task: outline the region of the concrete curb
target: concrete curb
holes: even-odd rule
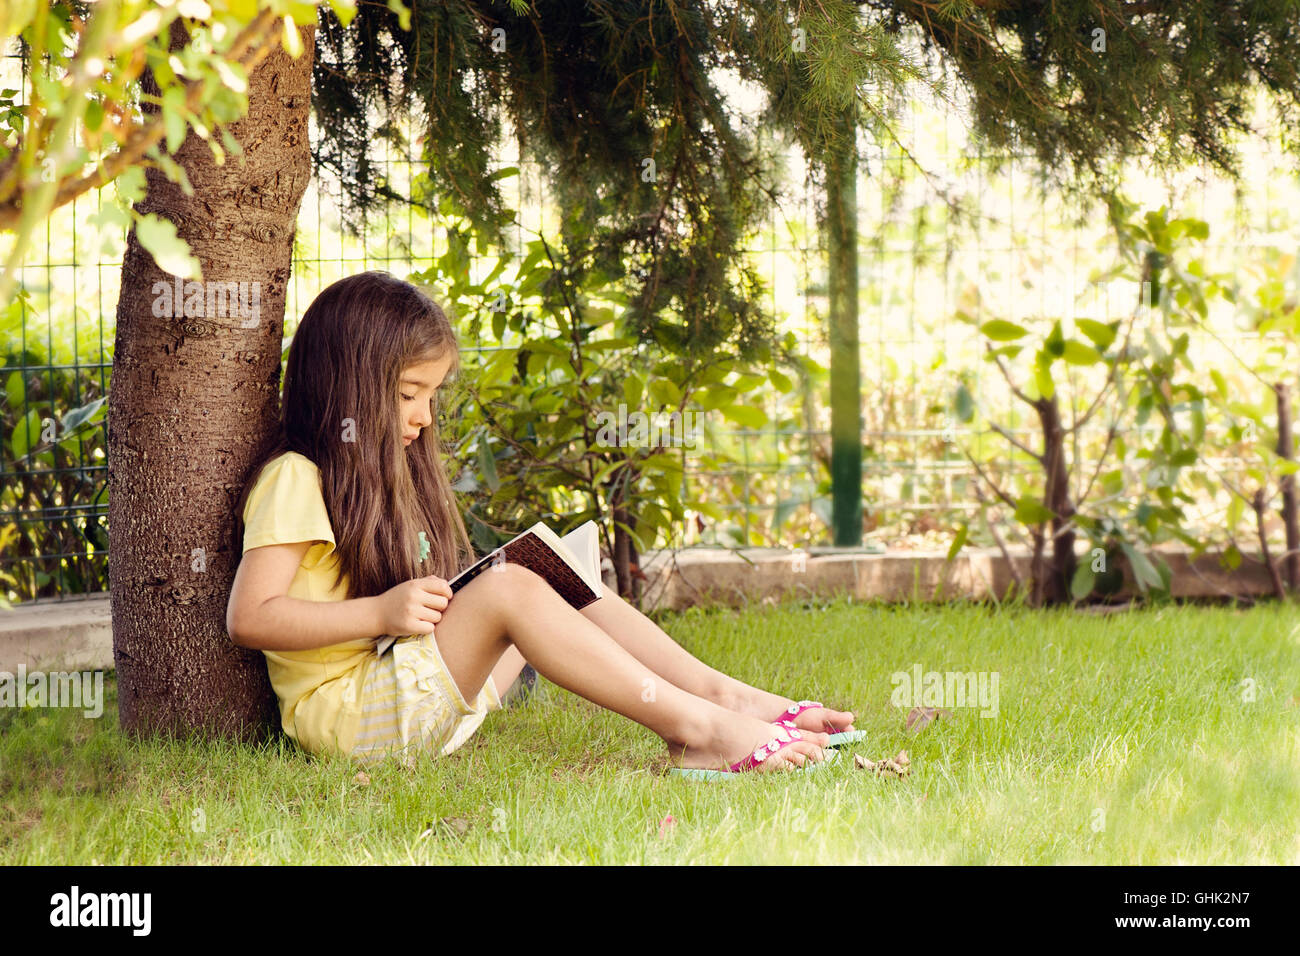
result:
[[[646,609],[681,610],[697,604],[719,603],[735,607],[750,603],[773,603],[786,597],[847,598],[890,602],[1001,598],[1015,582],[1008,563],[997,549],[967,549],[949,565],[944,550],[883,553],[837,549],[815,549],[800,560],[794,552],[769,549],[729,550],[698,548],[677,552],[651,552],[644,556],[642,592]],[[15,673],[21,663],[29,671],[113,669],[110,601],[106,593],[58,601],[23,604],[0,614],[0,671]],[[1172,570],[1172,595],[1180,598],[1272,595],[1268,573],[1255,556],[1247,556],[1235,572],[1220,567],[1216,554],[1206,554],[1193,561],[1186,549],[1159,551]],[[1030,557],[1027,551],[1011,551],[1012,561],[1027,578]],[[1117,597],[1130,597],[1138,592],[1126,567],[1124,588]],[[804,570],[794,570],[802,560]]]
[[[803,558],[805,570],[797,573],[795,552],[772,549],[746,550],[692,549],[678,553],[675,563],[671,552],[649,552],[641,568],[647,579],[642,582],[643,607],[676,611],[698,604],[725,604],[733,607],[761,601],[774,602],[787,598],[844,596],[863,601],[915,602],[1006,597],[1015,582],[1010,565],[998,549],[967,548],[949,565],[946,550],[874,553],[837,549],[814,549]],[[1256,556],[1246,555],[1237,570],[1221,568],[1217,554],[1203,554],[1193,561],[1189,548],[1158,550],[1172,571],[1171,593],[1176,598],[1267,597],[1273,593],[1270,577]],[[1032,557],[1027,549],[1009,549],[1014,566],[1027,581]],[[1115,599],[1129,599],[1140,593],[1128,568],[1123,568],[1125,584]]]

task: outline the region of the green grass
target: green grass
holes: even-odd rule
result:
[[[909,750],[912,776],[885,780],[853,768],[852,752],[811,774],[746,775],[715,785],[663,776],[667,758],[652,733],[541,680],[527,705],[492,715],[459,752],[406,771],[393,764],[372,770],[366,786],[346,759],[314,759],[281,742],[261,748],[131,741],[118,730],[113,681],[103,719],[86,721],[77,711],[0,710],[0,862],[24,864],[279,863],[1132,863],[1300,863],[1300,706],[1300,608],[1268,604],[1250,610],[1173,606],[1102,617],[1077,612],[834,604],[691,612],[667,619],[666,629],[698,657],[742,679],[794,697],[810,696],[853,709],[869,739],[850,749],[874,758]],[[891,674],[919,664],[927,671],[982,671],[1000,674],[998,717],[963,708],[910,736],[891,701]],[[661,840],[659,822],[669,813],[677,822]],[[1244,678],[1255,682],[1255,700],[1245,700]],[[444,819],[468,822],[461,833]]]

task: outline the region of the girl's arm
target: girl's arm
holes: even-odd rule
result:
[[[251,549],[245,553],[237,569],[227,610],[227,629],[233,643],[253,649],[277,651],[301,651],[379,635],[383,632],[375,597],[331,602],[308,601],[285,596],[301,562],[313,542],[269,545]]]

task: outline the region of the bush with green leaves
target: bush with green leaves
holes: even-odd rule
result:
[[[774,345],[756,343],[746,354],[720,347],[696,351],[673,336],[638,337],[624,327],[620,310],[627,304],[627,290],[581,254],[539,236],[527,244],[522,258],[513,264],[504,256],[481,282],[469,279],[470,241],[467,233],[452,229],[447,249],[428,270],[410,278],[429,285],[454,314],[464,343],[481,343],[480,349],[466,348],[459,388],[443,410],[443,430],[461,469],[454,487],[466,496],[465,514],[476,546],[486,550],[535,520],[548,520],[565,530],[589,519],[597,520],[624,594],[633,593],[639,553],[657,542],[670,542],[692,512],[724,521],[717,482],[684,482],[689,457],[702,471],[724,471],[733,463],[739,429],[763,427],[768,421],[757,390],[794,391],[794,376],[815,373],[814,363],[791,355],[796,344],[791,334]]]
[[[952,410],[958,420],[969,423],[979,416],[1012,447],[1005,468],[996,463],[997,453],[963,451],[978,475],[970,488],[982,502],[991,498],[1004,506],[1014,532],[1026,538],[1032,552],[1030,581],[1017,581],[1033,603],[1055,603],[1117,591],[1122,581],[1117,558],[1126,558],[1140,591],[1168,592],[1171,569],[1152,548],[1161,541],[1176,539],[1197,548],[1198,538],[1185,529],[1187,505],[1196,501],[1179,483],[1183,471],[1196,463],[1205,431],[1205,395],[1191,379],[1194,368],[1188,354],[1190,336],[1177,330],[1177,311],[1195,307],[1195,296],[1174,296],[1167,264],[1179,244],[1209,235],[1204,221],[1169,217],[1165,208],[1142,215],[1122,199],[1112,198],[1111,213],[1118,239],[1119,260],[1108,272],[1091,275],[1093,285],[1123,280],[1136,292],[1133,311],[1120,318],[1040,317],[1033,328],[999,318],[977,323],[985,342],[985,359],[996,367],[1010,392],[1025,408],[1042,444],[1036,449],[1016,435],[1018,422],[996,422],[965,380],[954,392]],[[1105,427],[1100,440],[1087,436],[1086,426],[1100,415]],[[960,527],[950,553],[956,554],[968,539],[969,527]],[[1080,562],[1075,545],[1080,535],[1088,540],[1088,554]],[[1003,539],[991,524],[989,532],[1004,550]],[[964,312],[956,317],[975,326],[977,321]],[[1158,415],[1159,433],[1149,421]]]
[[[104,425],[108,371],[97,366],[108,358],[93,350],[88,363],[85,350],[89,343],[74,340],[73,323],[51,322],[48,338],[24,334],[24,326],[35,327],[31,296],[22,291],[0,314],[0,335],[5,343],[0,433],[3,438],[4,481],[0,488],[0,554],[0,596],[11,601],[107,589],[107,535],[103,517],[108,502]]]

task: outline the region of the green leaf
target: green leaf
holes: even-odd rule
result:
[[[102,103],[98,100],[93,98],[88,102],[84,118],[84,122],[87,129],[91,131],[97,131],[102,124],[104,116],[104,111]]]
[[[62,423],[63,427],[62,438],[65,438],[73,434],[81,427],[92,420],[99,421],[104,417],[106,397],[102,397],[92,402],[72,410],[65,416]]]
[[[628,375],[623,382],[623,394],[629,409],[635,409],[641,404],[644,387],[644,381],[641,376],[634,373]]]
[[[146,250],[150,253],[161,270],[169,274],[183,278],[197,278],[201,273],[200,263],[192,254],[187,244],[179,237],[175,224],[152,213],[138,217],[136,224],[137,237]]]
[[[1075,320],[1076,327],[1091,340],[1098,349],[1105,350],[1113,343],[1116,337],[1117,330],[1103,323],[1088,319],[1080,319]]]
[[[1027,330],[1021,326],[1005,320],[997,319],[985,323],[980,329],[985,336],[996,341],[1012,341],[1027,335]]]
[[[1053,359],[1063,357],[1065,350],[1065,341],[1062,329],[1061,323],[1058,319],[1054,324],[1051,331],[1045,340],[1044,347],[1047,353],[1051,355]]]
[[[789,393],[794,387],[791,379],[779,370],[774,368],[769,369],[768,376],[773,386],[783,393]]]
[[[1140,396],[1137,407],[1136,423],[1140,426],[1144,424],[1149,418],[1152,412],[1154,405],[1154,395],[1147,393]]]
[[[1054,513],[1039,500],[1030,496],[1024,496],[1018,500],[1015,515],[1016,520],[1028,526],[1042,523],[1052,519]]]
[[[477,443],[477,454],[479,469],[490,490],[494,493],[500,488],[500,481],[496,467],[495,459],[491,450],[486,431],[481,431]]]
[[[1242,564],[1242,554],[1235,544],[1230,544],[1228,548],[1223,552],[1220,558],[1220,563],[1231,570],[1235,570]]]
[[[696,393],[695,398],[703,411],[709,411],[721,408],[732,403],[738,394],[735,389],[725,385],[713,385],[701,390]]]
[[[722,406],[721,411],[724,417],[747,428],[755,429],[760,428],[768,423],[768,417],[762,408],[737,404]]]
[[[166,91],[163,97],[162,109],[166,138],[166,147],[168,152],[174,154],[184,142],[188,130],[184,91],[179,86],[173,86]]]
[[[1043,398],[1049,399],[1053,397],[1055,390],[1051,372],[1050,365],[1040,360],[1035,363],[1034,377],[1038,392]]]
[[[286,16],[283,26],[281,41],[282,47],[287,54],[295,60],[302,55],[304,48],[298,24]]]
[[[1067,363],[1083,366],[1092,365],[1100,361],[1102,357],[1098,350],[1071,338],[1064,343],[1063,358]]]
[[[129,212],[123,209],[113,202],[104,202],[95,213],[88,217],[88,223],[103,231],[115,230],[124,234],[130,229],[131,219]]]
[[[1075,600],[1082,600],[1094,591],[1096,575],[1092,570],[1090,561],[1084,560],[1078,564],[1071,583],[1071,593]]]
[[[21,461],[27,457],[31,449],[40,443],[42,417],[38,408],[31,408],[24,417],[17,422],[10,436],[10,447],[15,461]]]
[[[6,380],[5,387],[5,394],[8,407],[15,409],[19,408],[25,400],[26,392],[22,372],[16,371],[10,373]]]
[[[397,14],[400,29],[404,31],[410,31],[410,26],[411,10],[399,0],[387,0],[387,6],[389,10]],[[493,178],[497,177],[501,171],[499,171]]]
[[[990,350],[985,353],[986,360],[991,361],[998,356],[1003,356],[1013,359],[1024,349],[1024,345],[1008,345]]]
[[[131,166],[122,172],[114,181],[115,188],[119,196],[127,203],[135,203],[143,200],[146,193],[146,180],[143,168],[139,166]]]
[[[771,531],[774,535],[790,516],[796,512],[804,503],[797,499],[786,499],[778,501],[775,511],[771,527]]]
[[[957,387],[954,399],[954,410],[960,422],[969,423],[973,420],[975,412],[975,403],[971,393],[964,383]]]
[[[1227,527],[1230,531],[1236,528],[1240,522],[1244,509],[1244,502],[1240,497],[1233,495],[1230,500],[1227,509]]]
[[[950,562],[958,555],[968,538],[969,527],[967,523],[963,523],[957,532],[947,554],[947,561]]]
[[[665,378],[654,378],[648,384],[648,390],[652,400],[659,404],[667,406],[676,406],[681,403],[682,395],[679,387],[672,380]]]
[[[1147,556],[1138,551],[1125,541],[1119,543],[1128,560],[1140,589],[1144,593],[1150,588],[1163,589],[1162,577]]]

